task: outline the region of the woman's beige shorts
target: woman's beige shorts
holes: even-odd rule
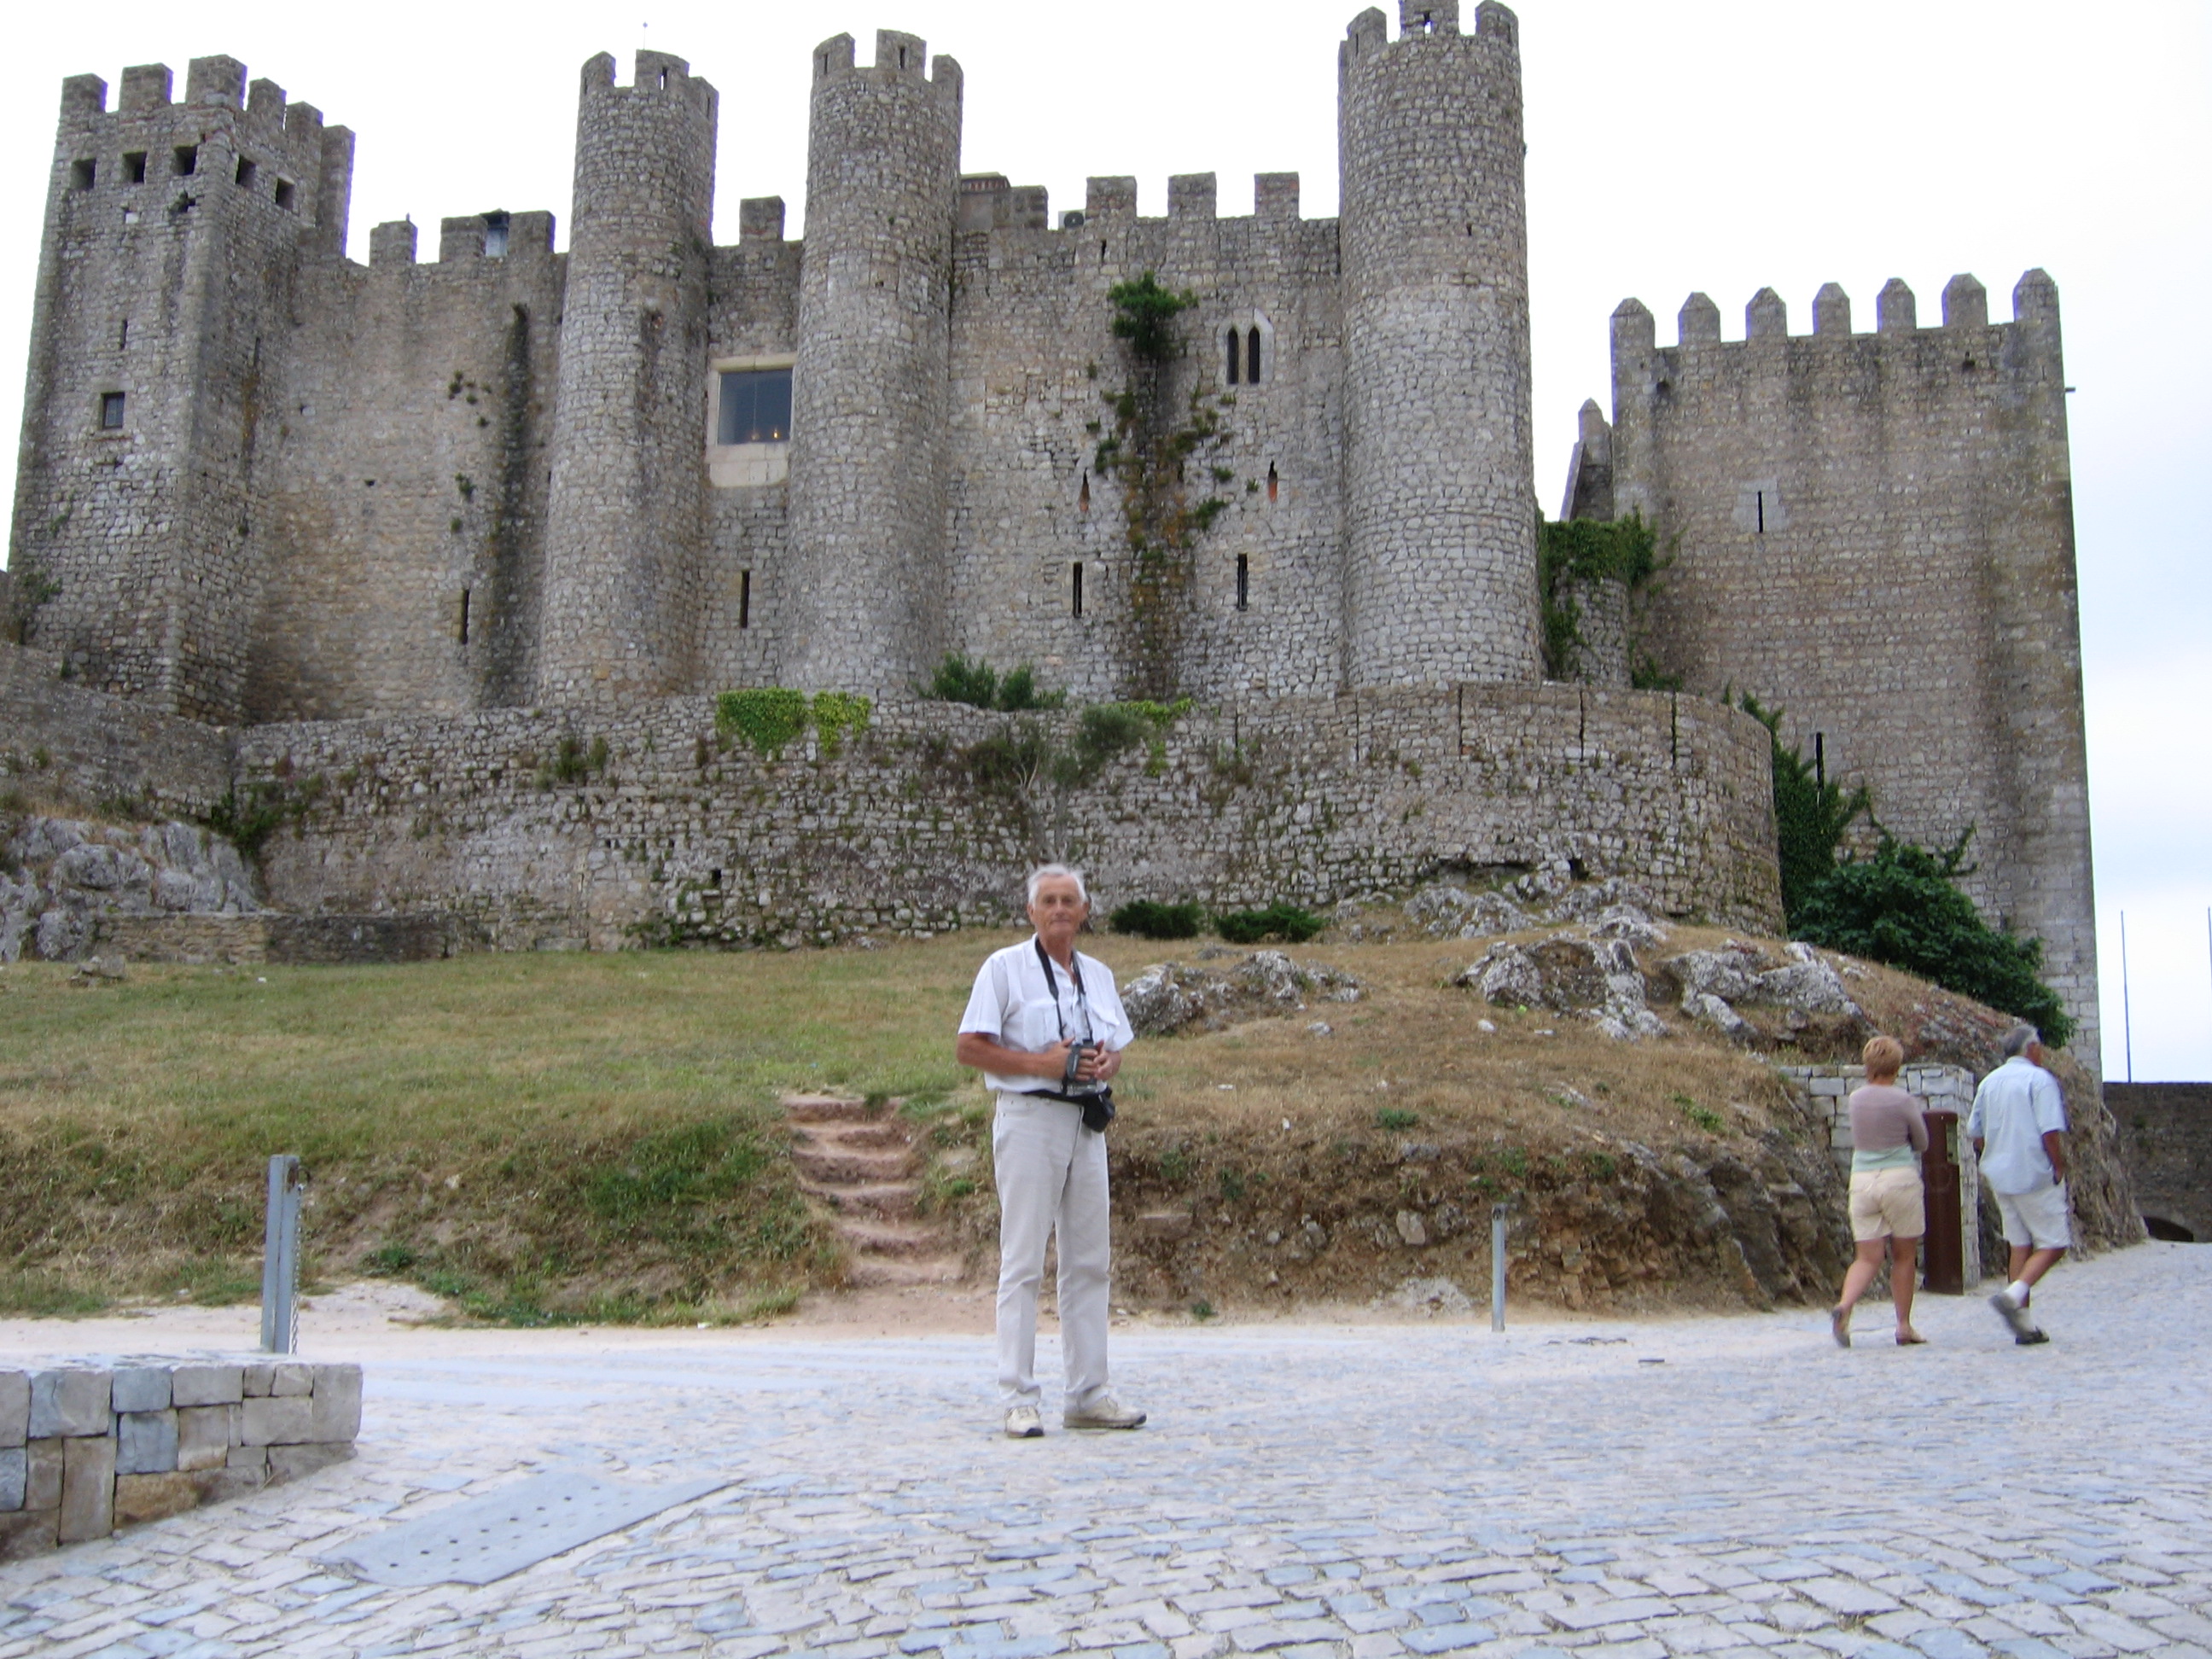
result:
[[[1923,1237],[1926,1226],[1922,1177],[1917,1170],[1896,1168],[1853,1173],[1850,1180],[1849,1208],[1854,1238],[1860,1243],[1891,1237],[1911,1239]]]

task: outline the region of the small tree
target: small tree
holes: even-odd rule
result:
[[[1941,854],[1885,834],[1872,858],[1836,865],[1813,886],[1791,927],[1796,938],[1899,968],[2035,1024],[2047,1042],[2063,1047],[2074,1028],[2057,994],[2039,980],[2043,943],[1991,929],[1954,878],[1972,870],[1962,862],[1972,830]]]
[[[1770,733],[1772,782],[1784,916],[1791,933],[1796,935],[1801,914],[1814,887],[1837,866],[1837,851],[1845,833],[1858,817],[1869,813],[1871,796],[1864,785],[1848,790],[1821,777],[1796,746],[1784,744],[1778,732],[1784,710],[1766,708],[1747,691],[1740,696],[1740,707],[1766,726]]]

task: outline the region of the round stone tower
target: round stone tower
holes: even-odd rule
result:
[[[1456,0],[1401,0],[1401,34],[1391,42],[1380,10],[1362,13],[1340,49],[1340,234],[1345,354],[1347,677],[1352,688],[1540,678],[1541,664],[1534,532],[1522,97],[1516,15],[1500,3],[1480,4],[1473,34],[1460,33]]]
[[[856,67],[853,39],[842,34],[817,47],[813,57],[805,227],[793,396],[788,570],[779,599],[787,617],[785,678],[795,687],[884,693],[909,686],[945,649],[945,435],[948,418],[951,283],[962,117],[962,74],[955,60],[939,55],[926,79],[924,41],[907,34],[879,30],[873,68]]]
[[[615,85],[615,59],[603,53],[583,65],[575,160],[574,215],[560,342],[538,679],[541,699],[556,704],[619,704],[689,689],[696,649],[707,358],[706,295],[717,122],[717,92],[674,56],[641,51],[631,87]]]

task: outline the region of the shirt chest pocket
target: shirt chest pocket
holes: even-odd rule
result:
[[[1051,998],[1041,996],[1024,1000],[1015,1007],[1011,1021],[1014,1040],[1011,1045],[1024,1052],[1036,1053],[1049,1048],[1060,1041],[1061,1024],[1065,1016]]]

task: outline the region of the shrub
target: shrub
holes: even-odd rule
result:
[[[1304,943],[1318,934],[1326,925],[1323,919],[1295,906],[1279,902],[1265,908],[1223,914],[1217,918],[1217,928],[1222,938],[1231,944],[1251,945],[1273,939],[1292,944]]]
[[[1201,907],[1195,903],[1166,904],[1140,899],[1123,905],[1113,911],[1108,920],[1113,931],[1158,940],[1188,939],[1196,937],[1202,928],[1205,915]]]
[[[1004,712],[1054,709],[1065,705],[1065,691],[1046,693],[1037,690],[1033,665],[1024,662],[1001,676],[982,658],[969,659],[960,653],[947,653],[921,691],[926,697]]]
[[[1851,823],[1869,812],[1870,797],[1864,785],[1846,792],[1840,785],[1826,781],[1796,746],[1784,745],[1778,732],[1784,710],[1766,709],[1747,691],[1740,697],[1740,706],[1769,729],[1774,803],[1784,916],[1793,933],[1814,888],[1836,868],[1837,850]]]
[[[2047,1042],[2063,1047],[2074,1028],[2057,994],[2039,980],[2043,943],[1991,929],[1954,878],[1972,870],[1962,863],[1971,830],[1942,854],[1886,835],[1870,859],[1838,865],[1819,881],[1807,899],[1793,933],[1809,942],[1900,968],[2036,1025]]]

